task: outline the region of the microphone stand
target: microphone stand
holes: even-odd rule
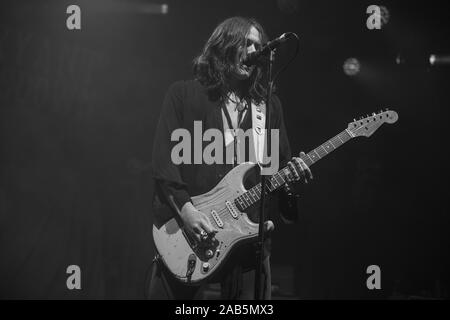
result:
[[[254,295],[255,300],[261,300],[263,299],[261,287],[263,265],[264,243],[265,202],[266,198],[266,194],[267,176],[261,174],[261,194],[259,218],[259,226],[257,247],[256,254],[256,263]],[[271,100],[273,87],[272,70],[275,57],[275,49],[271,49],[269,54],[267,74],[268,88],[265,106],[266,106],[265,137],[265,144],[267,147],[267,155],[270,147],[271,155],[272,153],[271,146],[269,143],[269,138],[268,134],[270,129],[270,111],[269,104]]]

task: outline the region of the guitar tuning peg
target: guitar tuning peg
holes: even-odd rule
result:
[[[353,120],[353,122],[356,122],[357,121],[355,117]]]
[[[372,116],[376,116],[376,113],[374,112],[373,111]]]

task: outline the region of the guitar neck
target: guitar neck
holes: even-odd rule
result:
[[[308,153],[300,157],[309,167],[351,139],[353,136],[350,131],[346,129]],[[234,201],[237,207],[241,211],[243,211],[260,200],[261,196],[261,183],[259,183],[239,196]],[[288,167],[284,167],[265,181],[267,187],[266,194],[275,191],[287,183],[287,175],[289,171]]]
[[[341,146],[348,141],[353,137],[351,133],[346,129],[335,136],[310,152],[301,157],[302,160],[309,166],[310,166],[327,155]]]

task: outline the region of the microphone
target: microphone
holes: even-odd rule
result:
[[[267,54],[272,50],[278,47],[281,43],[285,42],[288,38],[288,34],[287,33],[283,33],[282,35],[268,42],[260,49],[247,55],[247,57],[241,62],[245,65],[249,67],[252,65],[256,64],[261,57]]]

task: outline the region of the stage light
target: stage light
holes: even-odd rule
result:
[[[450,55],[441,55],[431,54],[429,57],[429,62],[431,66],[444,65],[450,65]]]
[[[410,67],[426,67],[433,66],[431,67],[446,66],[450,66],[450,55],[446,54],[433,54],[429,55],[424,53],[411,52],[406,55],[402,54],[398,54],[395,61],[397,65],[402,65]]]
[[[344,62],[343,67],[344,73],[349,76],[354,76],[360,72],[361,65],[357,58],[349,58]]]
[[[146,4],[142,5],[140,10],[142,13],[149,14],[161,14],[163,15],[168,14],[169,8],[168,4]]]

